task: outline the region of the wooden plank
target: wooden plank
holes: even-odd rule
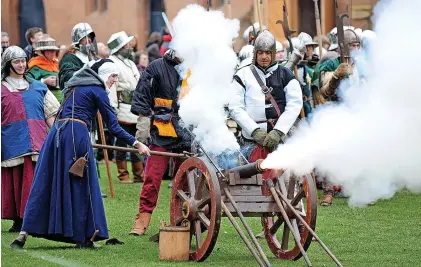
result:
[[[264,213],[273,212],[278,213],[281,211],[280,210],[276,203],[260,202],[262,203],[254,203],[240,202],[236,204],[240,212],[249,213]],[[229,203],[224,203],[233,214],[235,211],[231,203],[227,202]]]
[[[248,185],[238,185],[234,186],[230,186],[229,188],[230,192],[233,196],[261,196],[262,194],[261,188],[260,186]]]
[[[275,201],[272,196],[264,196],[261,195],[257,196],[233,196],[235,202],[253,202],[257,203],[262,202],[275,202]],[[223,196],[223,201],[225,202],[229,202],[229,199],[225,196]]]
[[[231,175],[233,175],[233,173],[230,173],[230,185],[257,185],[258,183],[258,178],[257,176],[253,176],[249,178],[241,178],[237,175],[235,175],[235,182],[231,182]]]

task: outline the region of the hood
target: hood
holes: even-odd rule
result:
[[[57,59],[51,60],[53,61],[48,60],[45,56],[38,56],[30,59],[28,64],[29,68],[30,69],[31,69],[35,66],[39,67],[39,68],[49,72],[54,72],[58,73],[59,71],[59,63]]]
[[[67,97],[67,94],[70,92],[71,88],[78,86],[99,86],[104,88],[104,91],[106,87],[104,83],[98,74],[93,70],[92,69],[85,65],[83,68],[78,71],[74,73],[73,77],[66,83],[66,87],[65,88],[62,92],[64,97]]]

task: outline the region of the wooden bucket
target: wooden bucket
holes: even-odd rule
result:
[[[161,222],[160,230],[159,243],[159,260],[168,261],[189,261],[190,237],[190,224],[187,220],[182,226],[167,226],[166,222]]]

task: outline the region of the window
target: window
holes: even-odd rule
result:
[[[107,10],[108,8],[108,0],[86,0],[86,5],[87,15],[97,11],[103,12]]]
[[[86,14],[88,15],[98,10],[98,0],[86,0]]]

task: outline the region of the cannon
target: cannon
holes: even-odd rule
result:
[[[221,170],[209,155],[202,149],[201,155],[167,153],[162,156],[185,157],[175,176],[173,183],[170,210],[170,221],[172,226],[182,225],[186,220],[190,222],[190,260],[200,262],[206,260],[211,253],[216,243],[220,229],[222,217],[226,215],[260,266],[271,266],[254,234],[246,221],[246,217],[259,217],[266,241],[270,249],[276,258],[287,260],[297,260],[303,257],[308,267],[312,265],[306,252],[314,238],[322,247],[338,266],[342,266],[314,231],[316,227],[317,209],[317,189],[313,178],[310,173],[299,178],[284,171],[270,178],[264,179],[262,173],[269,171],[261,168],[262,159],[226,170]],[[251,239],[251,243],[234,218],[239,218]],[[122,151],[128,151],[135,152],[131,149],[126,148]],[[98,148],[105,148],[100,145],[93,145]],[[152,152],[160,155],[161,152]]]

